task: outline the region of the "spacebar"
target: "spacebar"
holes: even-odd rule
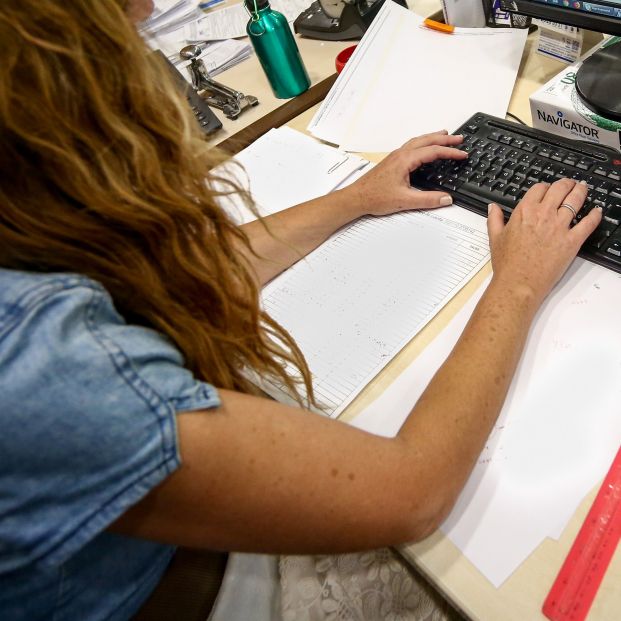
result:
[[[486,204],[493,202],[497,203],[507,215],[511,214],[517,202],[515,201],[511,201],[512,205],[510,207],[507,203],[510,199],[504,196],[499,196],[499,194],[478,186],[465,183],[457,188],[457,203],[459,200],[459,194],[464,195],[464,196]]]

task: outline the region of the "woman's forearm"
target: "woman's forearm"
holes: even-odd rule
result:
[[[362,211],[353,191],[348,187],[266,217],[262,221],[256,221],[243,225],[242,229],[248,237],[254,254],[250,254],[249,258],[256,273],[259,283],[263,285],[320,245],[337,230],[362,215]]]
[[[409,182],[409,173],[424,164],[439,159],[465,159],[468,154],[456,148],[462,141],[462,137],[449,135],[443,131],[413,139],[397,150],[393,152],[354,183],[342,189],[267,217],[263,222],[257,221],[242,226],[249,239],[254,253],[248,257],[253,266],[260,284],[264,284],[299,260],[322,243],[339,228],[366,214],[381,216],[405,210],[434,208],[450,204],[452,200],[447,193],[430,191],[421,192],[412,188]]]
[[[438,520],[447,514],[465,483],[499,414],[524,346],[528,332],[539,303],[527,292],[502,286],[492,280],[453,351],[438,371],[417,403],[414,416],[410,416],[397,436],[418,454],[418,475],[435,482],[427,499],[431,517],[430,528],[437,526]]]

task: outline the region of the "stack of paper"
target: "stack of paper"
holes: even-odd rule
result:
[[[505,115],[515,81],[528,30],[481,28],[456,28],[452,35],[425,28],[421,17],[393,2],[385,2],[310,124],[308,129],[316,136],[349,151],[368,152],[385,152],[393,150],[414,136],[444,129],[453,131],[473,114],[479,111],[501,117]]]
[[[158,34],[162,35],[179,29],[189,23],[196,21],[205,14],[198,8],[199,0],[156,0],[154,3],[154,9],[149,18],[140,24],[140,30],[151,34],[152,35]]]
[[[199,43],[201,48],[201,57],[210,75],[214,76],[252,56],[253,50],[247,38],[242,41],[228,39],[206,42],[213,37],[200,38],[196,35],[199,21],[206,17],[206,13],[198,9],[198,0],[157,0],[155,9],[150,18],[141,24],[141,33],[152,49],[160,49],[172,63],[180,69],[186,68],[190,64],[188,60],[181,58],[179,50],[191,43]],[[190,73],[186,71],[181,72],[191,83]]]
[[[214,76],[241,62],[253,54],[253,49],[247,40],[230,39],[200,44],[201,52],[199,57],[204,63],[210,75]],[[186,40],[176,39],[177,33],[173,33],[175,38],[169,37],[157,37],[151,41],[156,49],[160,49],[178,69],[186,69],[190,64],[189,60],[181,58],[180,50],[190,43]],[[187,80],[191,83],[190,71],[181,71]]]
[[[217,10],[211,11],[205,15],[196,23],[188,25],[185,30],[185,37],[189,40],[206,41],[242,37],[246,36],[246,26],[249,20],[249,15],[242,1],[238,4]],[[284,14],[289,23],[293,22],[302,11],[308,8],[309,0],[273,0],[269,3],[273,9]]]
[[[453,511],[442,527],[447,536],[494,586],[499,586],[546,537],[558,539],[580,502],[605,474],[621,442],[621,418],[618,413],[621,400],[621,326],[615,309],[621,305],[621,275],[581,259],[576,259],[569,271],[538,313],[503,409],[470,478]],[[357,416],[352,424],[373,433],[388,436],[395,435],[430,380],[456,343],[485,288],[486,283],[447,327],[375,402]]]
[[[356,172],[364,169],[370,164],[367,160],[320,143],[310,137],[284,126],[269,131],[237,155],[233,160],[214,171],[218,175],[233,179],[251,194],[260,214],[265,216],[331,192],[351,177]],[[254,214],[248,210],[236,194],[222,199],[222,205],[237,222],[242,224],[255,219]]]

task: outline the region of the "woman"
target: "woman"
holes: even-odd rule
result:
[[[203,144],[190,113],[156,60],[149,56],[124,11],[139,19],[136,7],[117,0],[7,0],[0,5],[0,421],[0,615],[4,619],[128,619],[140,608],[161,579],[177,545],[206,550],[307,554],[364,550],[422,539],[436,529],[453,505],[500,410],[534,314],[602,216],[596,209],[570,230],[571,213],[561,203],[581,209],[587,187],[569,180],[533,186],[505,227],[500,207],[491,205],[488,223],[495,275],[453,352],[437,373],[396,439],[379,438],[311,413],[262,398],[247,377],[248,369],[296,388],[300,385],[283,372],[284,362],[293,363],[308,390],[311,382],[304,359],[288,335],[258,308],[258,288],[318,245],[339,227],[363,215],[437,207],[451,202],[444,193],[412,191],[407,173],[436,158],[464,159],[459,137],[440,132],[409,141],[353,186],[238,229],[218,207],[212,168],[220,159]],[[259,618],[270,606],[258,598],[245,618]]]

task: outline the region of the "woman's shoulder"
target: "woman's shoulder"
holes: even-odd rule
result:
[[[22,319],[28,314],[45,305],[56,296],[62,295],[70,299],[75,299],[76,304],[80,304],[79,299],[87,292],[107,297],[105,290],[99,283],[85,276],[73,273],[44,273],[20,271],[0,268],[0,335]]]
[[[127,411],[131,400],[140,408],[146,403],[158,417],[173,412],[215,406],[220,403],[214,387],[196,379],[186,367],[181,352],[166,336],[149,327],[130,323],[117,311],[113,299],[101,284],[80,274],[68,273],[41,274],[0,269],[0,392],[10,393],[14,407],[18,410],[31,394],[45,392],[48,402],[65,403],[71,401],[78,410],[88,401],[94,409],[109,407],[102,395],[109,395],[118,400],[122,394]],[[39,416],[38,403],[34,405],[35,416]]]

